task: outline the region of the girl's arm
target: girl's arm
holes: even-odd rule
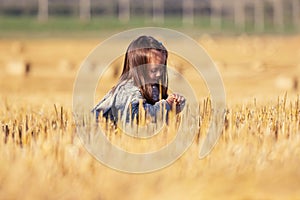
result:
[[[163,116],[164,115],[166,115],[166,119],[168,119],[168,113],[172,108],[172,107],[175,102],[176,108],[176,113],[177,113],[181,112],[185,104],[185,99],[183,96],[176,94],[172,94],[171,96],[170,94],[166,100],[161,100],[157,102],[153,105],[153,104],[146,103],[145,100],[142,100],[143,104],[143,108],[145,109],[147,115],[150,116],[156,121],[157,116],[160,114]],[[141,101],[133,101],[132,104],[132,120],[134,117],[138,117],[139,113],[139,102]]]
[[[147,116],[151,117],[155,122],[157,118],[159,116],[167,117],[165,118],[168,119],[168,113],[172,108],[172,104],[176,103],[176,111],[177,109],[177,104],[174,99],[176,99],[174,95],[169,95],[169,97],[165,100],[161,100],[157,102],[154,104],[147,103],[146,101],[137,87],[131,84],[127,84],[120,88],[117,95],[116,100],[114,105],[117,111],[121,109],[121,112],[125,111],[125,113],[122,113],[123,116],[126,115],[126,121],[128,121],[135,118],[138,119],[139,113],[139,104],[142,103]],[[119,114],[113,112],[113,114],[117,117],[118,115]],[[130,113],[131,111],[131,115],[130,117]]]

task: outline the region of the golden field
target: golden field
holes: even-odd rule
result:
[[[178,199],[300,199],[300,173],[299,169],[300,157],[300,84],[300,36],[249,36],[245,35],[225,37],[204,35],[196,39],[206,50],[218,66],[226,89],[227,113],[223,134],[210,155],[204,159],[198,159],[199,145],[196,140],[182,157],[171,165],[155,172],[143,174],[128,174],[111,169],[100,163],[86,151],[75,132],[75,127],[72,117],[72,98],[73,86],[80,64],[101,40],[93,39],[0,39],[0,164],[0,199]],[[188,78],[194,86],[199,84],[192,71],[186,68],[184,63],[171,56],[168,63],[182,71],[183,75]],[[96,101],[98,101],[116,81],[115,77],[104,77],[105,85],[98,86]],[[207,98],[207,91],[199,91],[197,95],[201,106]],[[203,118],[201,127],[206,126],[208,116],[204,110],[199,110]],[[30,65],[30,73],[26,75],[16,69]],[[200,140],[205,129],[201,129]],[[16,71],[10,71],[15,65]]]

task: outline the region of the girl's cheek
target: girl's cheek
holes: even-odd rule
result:
[[[151,78],[155,78],[156,77],[156,73],[151,72],[153,73],[151,73]]]

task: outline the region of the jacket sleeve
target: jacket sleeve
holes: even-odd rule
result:
[[[103,117],[108,118],[109,116],[109,112],[110,112],[114,97],[114,96],[111,89],[97,105],[93,108],[91,112],[96,115],[96,120],[98,120],[99,114],[102,112]]]

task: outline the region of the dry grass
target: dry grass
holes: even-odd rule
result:
[[[42,114],[27,110],[21,106],[19,111],[11,112],[11,105],[2,106],[1,121],[1,144],[0,191],[1,198],[22,198],[26,199],[37,198],[62,198],[66,199],[97,198],[109,199],[114,198],[139,199],[143,197],[149,199],[154,197],[159,199],[170,198],[180,199],[185,198],[197,199],[201,197],[208,198],[248,198],[253,199],[270,198],[275,199],[287,198],[296,199],[299,194],[299,181],[300,176],[298,166],[300,159],[300,139],[299,130],[300,120],[299,100],[293,101],[286,107],[283,99],[279,103],[275,102],[266,106],[244,105],[229,109],[227,117],[227,125],[217,146],[208,157],[203,160],[198,160],[199,145],[195,142],[192,146],[184,155],[172,165],[155,173],[135,175],[118,172],[102,165],[89,154],[85,150],[75,133],[70,110],[58,109],[57,113],[54,107],[47,108]],[[112,140],[118,140],[115,136]]]

